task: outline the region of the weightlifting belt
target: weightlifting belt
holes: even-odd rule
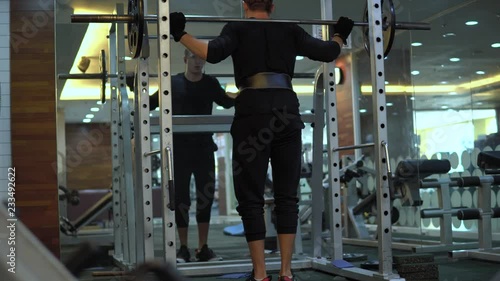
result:
[[[293,88],[290,75],[285,74],[281,73],[265,72],[261,72],[249,77],[242,79],[239,84],[239,90],[240,92],[246,89],[288,89],[293,91]]]

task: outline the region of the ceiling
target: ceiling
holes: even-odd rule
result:
[[[394,0],[398,21],[426,22],[431,24],[432,31],[397,31],[393,50],[386,60],[386,73],[387,87],[398,85],[413,85],[416,92],[420,86],[439,86],[420,93],[414,93],[411,88],[408,93],[389,93],[388,100],[394,95],[399,96],[403,95],[412,96],[412,103],[405,105],[418,110],[426,110],[452,108],[496,108],[500,103],[499,95],[500,77],[500,48],[492,48],[492,44],[500,42],[500,0],[434,0],[406,1]],[[106,37],[110,24],[70,24],[70,15],[74,13],[113,13],[118,1],[88,0],[67,0],[58,2],[56,22],[57,60],[57,73],[80,73],[75,67],[81,56],[91,57],[91,64],[86,73],[99,73],[98,58],[99,50],[104,49],[109,54]],[[58,96],[64,91],[73,91],[78,88],[91,95],[92,100],[76,101],[60,100],[58,107],[64,109],[67,123],[81,122],[92,106],[96,107],[100,89],[99,80],[58,80]],[[189,15],[205,15],[227,17],[241,17],[240,0],[189,1],[173,0],[170,7],[171,11],[181,11]],[[275,0],[277,8],[272,18],[281,19],[319,19],[321,14],[320,1],[282,0]],[[358,70],[359,85],[370,85],[370,69],[369,58],[364,49],[360,34],[362,29],[355,28],[352,35],[352,49],[343,52],[352,54]],[[366,4],[365,0],[338,1],[334,0],[334,18],[344,15],[360,22]],[[204,24],[188,23],[187,30],[194,35],[218,35],[223,24]],[[172,72],[176,73],[184,71],[181,44],[172,43]],[[217,65],[206,64],[205,72],[209,74],[232,74],[232,61],[229,59]],[[315,73],[319,63],[305,59],[297,62],[296,73]],[[151,47],[150,73],[157,73],[156,41],[152,40]],[[93,121],[104,121],[109,120],[107,105],[102,105],[99,112],[92,112],[95,116]],[[147,0],[148,14],[156,14],[157,0]],[[312,108],[312,98],[309,96],[299,97],[304,108]],[[296,84],[312,85],[312,79],[295,79]],[[136,61],[127,61],[127,72],[133,73]],[[472,88],[471,81],[483,81],[493,76],[492,80]],[[232,78],[220,78],[221,83],[234,83]],[[156,34],[156,26],[150,23],[149,28],[152,34]],[[470,26],[464,23],[475,20],[479,24]],[[444,86],[454,86],[456,90],[447,91]],[[460,58],[459,62],[452,62],[449,58]],[[421,46],[410,46],[415,42],[421,42]],[[311,26],[303,26],[306,30],[311,31]],[[154,88],[155,82],[153,78],[150,85]],[[485,74],[476,74],[481,70]],[[227,110],[223,114],[231,114]]]

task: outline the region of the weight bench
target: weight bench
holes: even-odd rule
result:
[[[89,208],[75,220],[71,221],[66,217],[60,216],[60,228],[61,232],[68,236],[77,236],[80,234],[79,231],[93,221],[99,216],[103,213],[109,210],[112,206],[112,197],[113,193],[109,190],[105,195]]]

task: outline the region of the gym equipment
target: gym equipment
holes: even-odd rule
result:
[[[144,27],[146,22],[150,22],[157,21],[159,17],[156,15],[144,15],[144,0],[128,0],[128,15],[94,14],[90,14],[86,15],[82,14],[70,16],[72,23],[128,23],[128,37],[130,53],[135,59],[140,56],[144,34]],[[379,25],[382,24],[386,36],[383,37],[384,43],[384,56],[389,54],[395,34],[395,29],[418,30],[430,30],[430,25],[426,23],[409,23],[401,22],[397,23],[395,20],[395,9],[392,0],[386,0],[386,5],[381,5],[386,8],[381,13],[385,12],[382,17],[384,19],[375,23]],[[188,17],[185,18],[189,22],[221,23],[234,22],[262,22],[285,23],[290,23],[314,25],[333,25],[337,23],[336,21],[326,20],[276,20],[278,19],[262,20],[233,18],[213,17]],[[364,15],[363,22],[355,22],[354,25],[363,27],[366,50],[369,51],[369,39],[368,6],[366,6]],[[164,15],[160,20],[164,22],[169,19]],[[167,39],[168,35],[163,34],[161,38]]]
[[[78,190],[71,190],[63,186],[59,186],[59,190],[63,192],[63,194],[59,194],[59,200],[63,200],[68,202],[69,203],[74,206],[78,205],[80,202],[79,194]]]
[[[472,177],[464,178],[461,182],[464,186],[469,185],[478,186],[479,191],[477,208],[460,209],[457,214],[458,219],[463,220],[478,220],[478,228],[479,248],[476,250],[462,250],[449,252],[449,256],[453,258],[462,258],[469,257],[469,258],[485,260],[496,262],[500,262],[500,248],[493,248],[492,241],[492,236],[491,219],[500,218],[500,208],[491,208],[491,186],[500,184],[500,151],[490,151],[488,152],[482,152],[478,154],[477,165],[489,175],[480,177]]]
[[[112,205],[112,194],[113,193],[109,192],[91,207],[74,222],[70,222],[66,217],[60,217],[60,229],[64,234],[69,235],[76,236],[81,228],[87,225],[91,222],[98,216],[102,213],[109,210]]]
[[[339,207],[341,194],[339,163],[338,138],[339,134],[337,120],[335,81],[335,71],[333,63],[325,63],[315,75],[314,109],[328,108],[326,119],[323,110],[316,110],[316,114],[303,115],[303,121],[314,123],[313,142],[313,163],[311,179],[312,198],[324,198],[323,175],[323,127],[328,126],[328,148],[329,190],[328,205],[333,207],[325,210],[323,200],[315,200],[312,206],[312,239],[314,246],[308,257],[298,257],[292,261],[292,269],[309,268],[357,280],[374,280],[401,281],[399,275],[392,271],[391,232],[391,204],[390,191],[387,179],[391,174],[387,144],[387,114],[385,110],[386,100],[385,92],[383,31],[381,5],[381,0],[368,0],[368,7],[369,29],[371,72],[373,91],[373,108],[381,109],[374,112],[374,139],[373,144],[376,175],[377,225],[379,264],[378,273],[354,267],[348,268],[333,267],[332,263],[343,261],[342,228],[342,215]],[[149,120],[149,111],[145,116],[141,110],[134,110],[140,123],[133,126],[150,126],[157,120],[154,129],[160,132],[160,143],[162,182],[163,254],[164,261],[175,265],[176,242],[174,214],[169,207],[173,186],[171,180],[172,165],[171,160],[173,131],[176,125],[196,125],[186,130],[214,131],[207,126],[215,124],[224,126],[216,128],[227,132],[232,118],[225,116],[209,117],[204,116],[173,118],[172,113],[171,87],[170,40],[168,40],[170,5],[170,1],[158,1],[157,33],[161,38],[158,42],[158,65],[160,101],[160,118]],[[153,237],[145,232],[142,223],[148,220],[142,216],[146,210],[152,209],[151,201],[142,202],[134,197],[134,192],[144,192],[148,187],[145,181],[137,180],[134,188],[126,189],[120,186],[119,205],[128,211],[120,214],[123,223],[124,218],[135,219],[136,223],[140,222],[135,232],[130,230],[135,225],[120,223],[120,236],[133,235],[133,239],[127,237],[127,245],[131,251],[136,251],[125,260],[130,267],[136,267],[144,257],[148,260],[156,258],[152,253],[139,249]],[[233,261],[204,266],[185,264],[177,265],[178,270],[192,276],[228,273],[239,271],[251,271],[251,264],[247,261]],[[323,212],[331,214],[328,220],[331,229],[330,250],[331,261],[323,258],[321,241]],[[148,99],[141,98],[148,93],[149,69],[138,68],[143,83],[137,83],[141,86],[140,93],[135,99],[142,108],[148,108]],[[147,172],[146,164],[151,162],[146,154],[134,155],[136,171]],[[333,16],[332,0],[321,0],[322,19],[331,20]],[[141,59],[147,59],[149,52],[146,42],[149,38],[145,24],[145,35],[134,37],[144,40],[140,51],[134,47]],[[135,130],[135,143],[149,140],[150,135],[144,135],[142,130]],[[131,167],[120,167],[119,172],[125,174],[124,178],[130,177],[135,170]],[[266,261],[266,265],[269,270],[277,270],[280,266],[280,261]],[[129,127],[130,116],[121,115],[118,121],[125,127]],[[123,146],[130,143],[125,135],[120,135],[123,139]],[[129,206],[146,209],[130,212]],[[323,40],[329,40],[328,30],[325,30]],[[120,154],[129,154],[130,149],[121,149]],[[117,15],[124,15],[123,11],[117,10]],[[115,248],[126,249],[120,245],[115,244]],[[330,24],[334,22],[322,22],[318,24]],[[140,5],[135,1],[129,5]],[[117,38],[124,36],[117,32]],[[123,57],[119,52],[115,57]],[[113,174],[113,183],[117,179]],[[120,25],[114,24],[117,30]],[[143,16],[146,21],[149,16]]]

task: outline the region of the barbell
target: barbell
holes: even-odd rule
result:
[[[133,58],[138,58],[141,52],[144,35],[144,25],[148,22],[154,22],[159,20],[157,15],[144,15],[144,0],[128,0],[128,11],[127,15],[100,14],[75,14],[71,15],[71,23],[127,23],[128,37],[127,35],[129,45],[130,53]],[[395,35],[395,29],[416,30],[430,30],[430,26],[428,23],[410,22],[396,22],[396,16],[393,0],[386,0],[382,2],[382,13],[384,36],[384,55],[387,56],[390,52]],[[250,19],[217,17],[197,17],[189,16],[185,18],[189,22],[221,23],[238,22],[258,22],[281,23],[291,23],[309,25],[335,25],[338,21],[312,19],[312,20],[269,19]],[[360,22],[354,22],[354,26],[361,26],[364,30],[364,36],[365,46],[369,51],[369,25],[367,16],[364,16],[364,21]],[[168,20],[167,16],[162,16],[160,20],[164,21]],[[364,15],[368,15],[368,5],[365,9]]]

